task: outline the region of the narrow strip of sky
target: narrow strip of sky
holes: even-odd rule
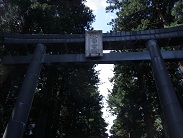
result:
[[[108,98],[108,92],[112,89],[112,85],[109,81],[109,79],[113,77],[113,65],[111,64],[99,64],[95,69],[95,70],[100,71],[99,77],[100,81],[99,90],[100,94],[103,95],[104,99],[103,98],[104,108],[102,109],[103,115],[103,117],[108,124],[107,131],[108,129],[107,133],[110,134],[109,130],[113,124],[113,120],[116,118],[109,113],[109,109],[106,107],[108,106],[106,101]],[[87,0],[86,5],[92,9],[93,10],[93,14],[96,15],[96,20],[92,25],[95,31],[96,30],[101,30],[104,32],[102,33],[110,32],[111,29],[112,31],[112,27],[109,25],[107,25],[110,21],[116,17],[114,13],[106,13],[106,11],[105,9],[107,5],[106,0]]]

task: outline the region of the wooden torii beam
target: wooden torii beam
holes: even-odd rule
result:
[[[108,53],[104,53],[102,58],[87,58],[86,59],[85,54],[53,54],[55,55],[44,54],[42,58],[41,63],[83,63],[103,64],[110,64],[121,63],[127,61],[150,61],[151,59],[148,51],[143,51],[145,52],[120,52],[122,53],[116,52]],[[4,56],[1,62],[5,65],[20,64],[28,64],[30,63],[33,56],[34,55],[28,55],[26,56]],[[183,59],[183,51],[181,50],[177,50],[175,51],[161,51],[161,53],[163,57],[163,59],[167,61],[174,60],[179,60]]]
[[[158,44],[162,47],[180,45],[178,44],[183,44],[183,26],[178,26],[178,27],[159,29],[148,30],[134,31],[114,32],[112,33],[103,33],[103,49],[106,50],[118,50],[126,48],[130,49],[137,48],[145,48],[145,47],[144,43],[148,40],[153,39],[157,40]],[[3,33],[2,31],[1,36],[3,38],[3,42],[8,50],[17,51],[25,51],[27,50],[34,51],[34,49],[35,45],[40,43],[45,45],[47,50],[47,52],[51,52],[55,51],[59,52],[64,50],[64,49],[77,51],[78,49],[82,51],[83,50],[85,49],[85,35],[83,34],[19,34]]]

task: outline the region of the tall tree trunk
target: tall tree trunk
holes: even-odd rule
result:
[[[168,133],[168,131],[166,125],[164,116],[162,110],[160,108],[159,113],[160,111],[160,117],[162,121],[162,126],[163,128],[162,133],[162,137],[165,138],[169,138]]]
[[[144,102],[144,104],[142,108],[143,108],[144,116],[144,120],[146,128],[146,133],[147,131],[148,138],[154,138],[155,134],[154,132],[154,128],[153,119],[149,111],[148,103],[146,102]]]
[[[39,119],[40,117],[38,124],[36,132],[36,134],[35,138],[45,138],[45,132],[47,124],[48,116],[47,112],[43,111],[45,110],[43,108],[40,112]]]
[[[35,138],[45,138],[45,133],[48,121],[49,107],[49,105],[50,107],[49,102],[51,98],[51,89],[52,85],[49,81],[48,83],[45,90],[43,94],[42,105],[39,116],[39,120],[36,131],[36,135]],[[52,79],[47,79],[50,80]]]
[[[50,127],[53,121],[51,118],[52,118],[53,114],[54,113],[50,111],[53,110],[49,108],[55,108],[50,106],[51,102],[52,94],[53,91],[52,91],[54,87],[54,84],[53,83],[55,78],[54,71],[52,67],[48,67],[48,73],[46,85],[43,91],[43,97],[41,101],[39,102],[42,102],[41,106],[42,106],[40,111],[39,120],[36,131],[36,135],[35,138],[45,138],[50,135],[47,134],[50,132],[51,127],[50,129]],[[49,130],[47,133],[46,130],[47,129]]]
[[[55,108],[54,117],[52,121],[52,127],[49,129],[51,129],[50,132],[50,138],[53,137],[51,138],[56,138],[57,131],[59,127],[59,123],[60,113],[60,104],[56,104],[54,110]]]
[[[141,103],[144,115],[144,120],[146,128],[146,130],[148,138],[153,138],[155,137],[154,128],[153,120],[151,115],[149,111],[149,104],[151,103],[148,103],[145,93],[144,88],[144,78],[142,73],[141,72],[140,70],[138,73],[138,79],[140,91],[144,92]]]

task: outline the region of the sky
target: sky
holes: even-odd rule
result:
[[[109,25],[106,24],[109,23],[111,20],[112,19],[116,17],[114,13],[109,13],[111,12],[106,13],[105,9],[108,4],[107,5],[106,0],[87,0],[86,5],[91,9],[93,10],[93,14],[96,15],[96,19],[95,17],[96,21],[91,25],[94,27],[94,30],[102,30],[104,34],[105,33],[108,32],[113,28]]]
[[[108,124],[109,124],[107,128],[108,130],[108,134],[110,134],[109,130],[113,124],[113,120],[115,119],[115,116],[113,116],[109,113],[109,109],[107,108],[107,104],[106,100],[108,99],[108,90],[109,92],[112,88],[112,85],[109,80],[113,77],[113,64],[99,64],[95,69],[98,71],[100,71],[99,77],[100,81],[99,90],[100,94],[103,95],[104,99],[103,98],[104,108],[102,109],[103,113],[103,117]],[[108,31],[112,30],[112,26],[106,24],[112,21],[110,20],[116,17],[115,14],[116,13],[106,13],[105,9],[107,5],[106,0],[87,0],[86,6],[87,5],[89,8],[93,10],[93,14],[96,15],[95,21],[92,25],[92,26],[94,29],[95,30],[102,30],[103,33],[110,32]],[[108,52],[110,51],[106,51],[104,52]]]

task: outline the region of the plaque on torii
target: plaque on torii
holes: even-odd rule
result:
[[[102,57],[103,55],[103,51],[102,36],[102,30],[96,30],[92,31],[86,31],[85,34],[85,56],[88,57]]]

